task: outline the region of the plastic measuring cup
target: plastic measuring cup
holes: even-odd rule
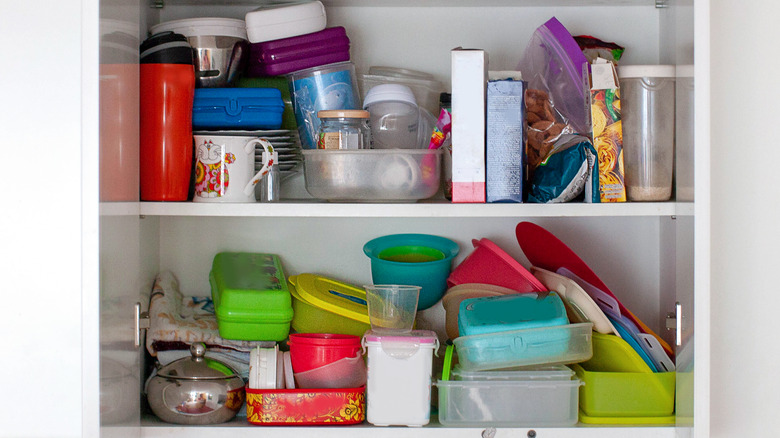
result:
[[[364,285],[370,323],[373,330],[378,333],[406,333],[411,332],[415,319],[421,287],[410,285]]]

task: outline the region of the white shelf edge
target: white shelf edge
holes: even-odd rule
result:
[[[453,204],[448,202],[398,203],[373,203],[369,204],[351,203],[294,202],[231,204],[212,204],[185,202],[168,203],[142,202],[137,213],[146,216],[197,216],[228,217],[551,217],[682,216],[693,216],[694,204],[686,202],[588,204],[580,203],[552,204]]]
[[[315,436],[319,438],[341,438],[362,437],[369,434],[374,438],[396,438],[401,434],[406,438],[471,438],[483,435],[483,431],[489,427],[445,427],[439,424],[433,419],[432,423],[423,427],[376,427],[366,423],[348,426],[258,426],[247,423],[245,417],[237,418],[227,423],[214,425],[201,426],[166,424],[151,416],[144,416],[141,423],[141,438],[183,437],[191,437],[195,431],[198,438],[222,438],[228,435],[232,438],[253,437],[260,435],[265,438],[288,438],[292,436]],[[531,430],[535,431],[535,437],[540,438],[554,437],[559,438],[585,438],[589,437],[608,438],[623,438],[627,436],[634,438],[676,438],[675,425],[605,425],[607,426],[578,424],[571,427],[531,427],[497,428],[501,432],[496,435],[502,438],[527,438]]]

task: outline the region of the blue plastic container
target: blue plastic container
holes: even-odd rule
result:
[[[192,125],[194,130],[227,130],[231,129],[250,130],[272,130],[281,128],[284,105],[280,90],[275,88],[197,88],[195,92],[192,115]]]
[[[373,284],[391,284],[414,285],[421,287],[418,304],[418,310],[423,310],[432,306],[439,301],[446,291],[447,285],[446,281],[451,271],[452,261],[459,251],[458,243],[446,238],[432,235],[420,234],[397,234],[380,237],[372,240],[365,244],[363,248],[364,253],[370,258]]]
[[[558,294],[554,292],[548,293],[529,293],[482,297],[467,299],[460,303],[458,320],[459,332],[461,336],[465,336],[543,327],[558,326],[564,325],[569,323],[563,302]]]

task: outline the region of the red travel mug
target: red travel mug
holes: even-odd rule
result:
[[[192,112],[195,84],[195,76],[192,49],[184,36],[169,31],[151,36],[141,46],[140,88],[140,196],[142,201],[186,201],[188,197],[193,154],[192,125]]]

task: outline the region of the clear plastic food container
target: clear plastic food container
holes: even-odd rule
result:
[[[441,150],[303,150],[305,183],[306,190],[316,198],[332,201],[383,202],[395,202],[414,201],[431,197],[437,193],[440,185],[440,166]]]

